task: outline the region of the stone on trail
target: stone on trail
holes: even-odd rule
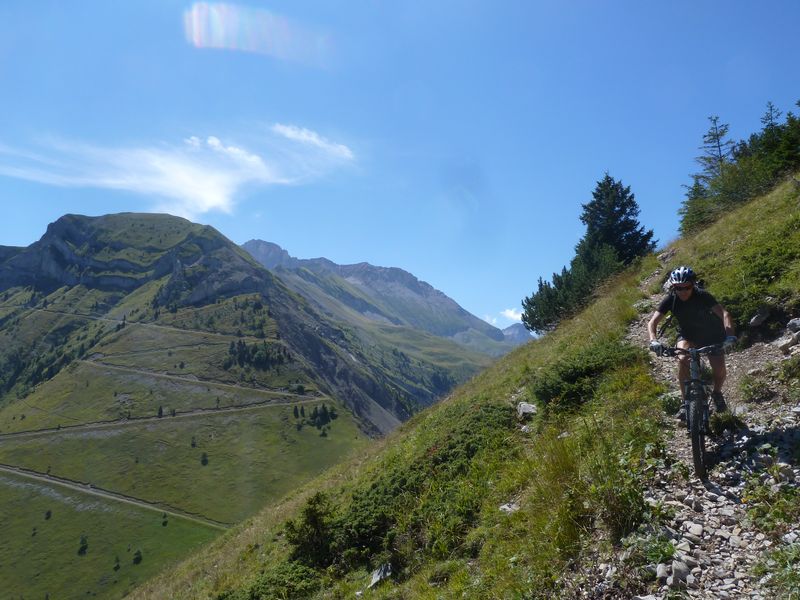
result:
[[[533,404],[525,402],[521,402],[517,404],[517,409],[518,417],[521,419],[529,418],[535,415],[538,411],[537,407]]]

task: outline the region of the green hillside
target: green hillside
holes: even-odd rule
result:
[[[3,596],[9,598],[67,598],[90,597],[121,598],[133,588],[220,534],[218,529],[181,517],[120,502],[107,501],[83,492],[0,471],[0,513],[15,516],[0,520],[0,580],[3,584]],[[84,539],[87,545],[84,552],[79,554]],[[142,558],[134,563],[137,551]]]
[[[163,565],[183,556],[202,532],[204,542],[367,446],[369,434],[387,431],[487,364],[490,359],[423,331],[398,327],[385,332],[345,327],[323,315],[214,229],[165,215],[123,214],[92,218],[69,214],[51,225],[40,241],[27,248],[4,248],[0,254],[0,470],[8,475],[0,485],[0,500],[22,522],[37,521],[40,501],[22,502],[10,477],[27,477],[29,493],[47,498],[64,489],[85,498],[92,511],[113,512],[120,503],[186,518],[186,540],[166,536],[157,559]],[[53,590],[54,579],[40,569],[55,553],[74,552],[62,544],[25,546],[17,529],[0,550],[1,568],[14,567],[19,593],[43,595]],[[68,593],[120,597],[132,584],[156,573],[155,562],[122,580],[87,558]],[[89,536],[116,547],[126,535],[101,521]],[[81,517],[64,512],[68,531],[86,530]],[[161,541],[145,526],[137,543],[150,548]]]
[[[658,289],[662,279],[652,277],[659,263],[651,256],[607,284],[594,303],[549,334],[511,353],[350,463],[339,466],[238,527],[228,535],[136,591],[133,598],[345,598],[363,591],[363,598],[572,598],[593,586],[582,574],[624,544],[631,549],[626,569],[615,577],[615,597],[628,597],[654,589],[646,564],[667,550],[657,532],[667,507],[645,503],[644,488],[654,477],[687,478],[664,453],[665,425],[660,386],[653,381],[646,351],[625,341],[626,328],[647,308],[637,302]],[[757,306],[769,304],[772,316],[765,328],[775,330],[800,307],[800,226],[797,188],[789,182],[730,213],[699,234],[676,242],[670,264],[692,263],[706,280],[707,287],[731,310],[747,345],[749,320]],[[516,419],[515,404],[523,399],[538,404],[539,414],[524,431]],[[382,565],[391,565],[391,578],[370,590],[370,573]],[[517,509],[507,513],[499,508],[512,502]]]

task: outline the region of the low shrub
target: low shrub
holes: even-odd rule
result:
[[[739,390],[744,401],[749,402],[760,402],[768,400],[773,397],[774,392],[770,387],[767,381],[758,377],[750,375],[746,375],[741,378],[739,385]]]
[[[779,537],[795,526],[800,519],[800,491],[793,487],[780,487],[775,489],[762,483],[756,478],[747,483],[743,499],[747,507],[747,517],[754,525],[766,533]]]
[[[532,393],[543,405],[552,407],[573,408],[591,399],[604,374],[616,367],[646,361],[644,351],[625,343],[615,336],[599,339],[562,356],[552,365],[543,369],[535,376],[531,386]]]
[[[800,544],[794,544],[781,547],[765,554],[761,561],[754,567],[754,574],[758,577],[767,577],[765,583],[766,587],[776,594],[776,600],[800,600]]]

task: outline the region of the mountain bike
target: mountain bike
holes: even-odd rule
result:
[[[707,475],[707,462],[705,442],[706,434],[710,433],[709,420],[709,406],[708,401],[709,395],[701,377],[701,356],[720,353],[724,348],[724,344],[715,344],[709,346],[685,349],[676,347],[666,347],[661,355],[673,357],[683,355],[689,355],[690,379],[684,382],[684,406],[687,428],[691,438],[693,463],[696,476],[701,479],[705,479]]]

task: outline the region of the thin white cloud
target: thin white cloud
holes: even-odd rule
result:
[[[497,317],[494,317],[490,315],[484,315],[483,320],[492,325],[496,326],[498,322],[498,321]]]
[[[511,309],[506,309],[501,312],[502,316],[511,321],[520,322],[522,317],[522,312],[516,309],[510,308]]]
[[[331,142],[312,130],[291,125],[278,124],[272,126],[273,132],[295,142],[315,148],[334,159],[353,160],[354,156],[353,152],[345,145],[337,143]]]
[[[229,50],[267,55],[278,59],[312,65],[323,65],[331,54],[331,45],[329,36],[314,32],[288,19],[267,10],[230,3],[196,2],[184,12],[184,29],[187,42],[198,48]]]
[[[342,163],[341,159],[333,162],[325,151],[321,157],[319,148],[301,151],[278,136],[264,142],[267,152],[257,153],[237,145],[226,144],[217,136],[189,136],[183,144],[140,147],[102,147],[89,144],[49,139],[34,150],[0,144],[0,175],[62,187],[89,187],[122,190],[148,196],[154,200],[153,209],[192,218],[210,211],[233,212],[238,192],[247,185],[272,186],[298,184],[322,175]],[[334,148],[339,146],[316,136]]]

